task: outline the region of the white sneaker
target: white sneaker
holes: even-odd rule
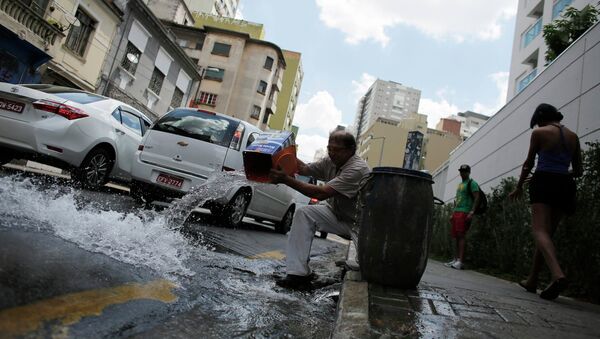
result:
[[[451,261],[443,264],[447,267],[452,267],[452,266],[457,260],[456,258]]]
[[[457,260],[450,266],[453,268],[458,270],[462,270],[464,267],[463,263],[459,260]]]

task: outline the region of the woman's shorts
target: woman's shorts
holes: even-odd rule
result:
[[[575,212],[576,198],[576,187],[575,182],[572,176],[568,174],[561,174],[545,172],[535,172],[529,185],[530,204],[541,203],[548,205],[552,208],[561,209],[566,215],[571,215]]]

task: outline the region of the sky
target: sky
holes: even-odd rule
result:
[[[468,110],[487,115],[495,114],[505,104],[516,11],[519,0],[415,0],[241,0],[238,16],[245,20],[265,25],[265,40],[275,43],[282,49],[300,52],[304,76],[293,124],[300,127],[297,138],[298,156],[302,161],[312,161],[315,151],[326,146],[328,133],[338,125],[347,126],[353,124],[359,100],[376,79],[396,82],[421,90],[419,112],[428,116],[428,126],[434,129],[440,118]]]

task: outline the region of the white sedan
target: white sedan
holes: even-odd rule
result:
[[[110,177],[122,180],[130,180],[130,174],[133,158],[142,137],[151,124],[151,120],[137,110],[119,101],[92,93],[70,88],[44,84],[28,85],[18,85],[0,82],[0,165],[17,158],[35,160],[63,168],[73,169],[73,175],[85,188],[96,189],[104,185]]]

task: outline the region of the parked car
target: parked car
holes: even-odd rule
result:
[[[243,170],[243,152],[262,131],[249,123],[218,113],[188,108],[178,108],[161,117],[144,136],[135,157],[132,172],[131,194],[137,200],[146,202],[167,197],[181,197],[194,187],[204,183],[212,172],[217,171]],[[274,222],[278,231],[285,234],[289,231],[296,205],[292,191],[286,185],[262,184],[255,187],[249,183],[233,187],[223,196],[211,198],[205,206],[225,224],[239,227],[245,215]]]
[[[73,169],[73,177],[87,188],[96,189],[104,185],[110,177],[123,180],[129,180],[133,156],[145,131],[150,127],[151,121],[145,115],[128,105],[116,100],[77,89],[45,84],[17,85],[0,82],[0,165],[17,158],[41,161],[62,168]]]

